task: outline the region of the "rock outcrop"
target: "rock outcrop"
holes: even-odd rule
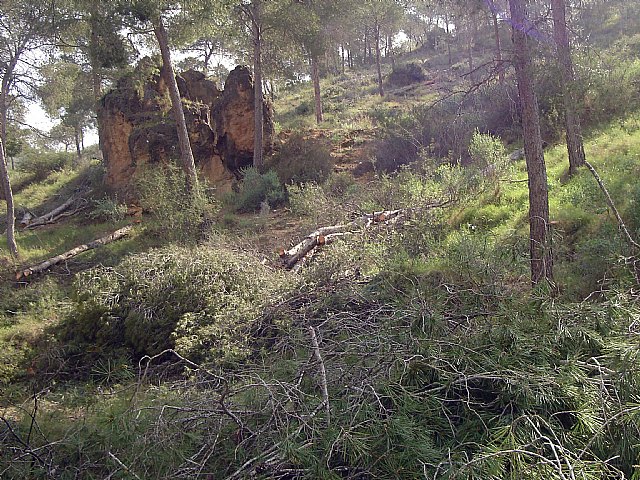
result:
[[[147,59],[141,62],[134,74],[119,81],[116,88],[104,96],[98,113],[101,146],[104,156],[107,186],[124,196],[130,196],[132,192],[132,181],[146,164],[175,162],[179,157],[178,140],[166,83],[158,67]],[[228,191],[238,177],[240,169],[251,165],[253,156],[254,114],[253,80],[247,67],[237,67],[228,75],[223,92],[203,74],[192,70],[177,75],[178,86],[183,100],[183,108],[195,161],[202,176],[219,191]],[[270,150],[273,131],[271,112],[266,102],[263,106],[264,114],[265,150]]]

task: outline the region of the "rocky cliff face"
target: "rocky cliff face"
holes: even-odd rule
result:
[[[147,60],[139,65],[134,74],[121,80],[116,88],[103,97],[98,114],[100,129],[100,138],[106,169],[106,182],[109,187],[128,197],[132,192],[132,179],[148,164],[172,162],[179,158],[178,140],[166,83],[157,67]],[[223,91],[201,73],[190,70],[177,76],[194,157],[202,176],[220,191],[228,191],[237,177],[240,169],[251,165],[253,155],[254,113],[253,83],[250,71],[245,67],[238,67],[229,74]],[[262,106],[265,112],[265,150],[270,149],[273,130],[271,111],[266,104]]]

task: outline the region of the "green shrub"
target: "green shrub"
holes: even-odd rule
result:
[[[114,223],[124,219],[127,212],[127,207],[125,204],[118,202],[117,198],[113,198],[106,196],[106,197],[93,201],[94,207],[92,211],[87,215],[94,220],[106,221]]]
[[[174,348],[190,358],[208,358],[219,361],[241,358],[247,354],[250,345],[249,330],[262,309],[282,288],[284,282],[281,274],[261,264],[257,257],[241,253],[222,245],[206,245],[195,249],[171,247],[130,256],[114,268],[98,267],[79,275],[75,283],[75,305],[61,332],[62,339],[81,345],[88,343],[99,349],[129,348],[138,355],[154,355],[168,348]]]
[[[137,179],[136,187],[138,192],[141,205],[145,211],[151,212],[154,216],[156,230],[162,231],[164,236],[181,240],[193,239],[202,232],[202,227],[208,223],[211,216],[216,212],[219,207],[214,199],[205,195],[201,190],[192,195],[186,192],[186,178],[183,171],[174,165],[166,165],[161,167],[150,167],[141,172]]]
[[[472,138],[469,147],[469,151],[471,158],[478,167],[483,169],[492,165],[498,167],[501,163],[505,163],[506,158],[506,154],[503,143],[500,139],[489,134],[481,134],[477,129]]]
[[[255,168],[248,168],[243,171],[244,176],[238,187],[238,190],[229,194],[225,198],[225,202],[238,212],[251,212],[260,209],[263,202],[267,202],[270,207],[274,207],[282,204],[285,200],[285,192],[275,171],[270,170],[263,174],[259,173]]]
[[[52,172],[61,171],[72,166],[74,154],[63,152],[48,153],[30,150],[21,157],[18,166],[20,170],[24,171],[34,176],[36,181],[41,181],[48,177]]]
[[[397,64],[393,66],[392,71],[387,80],[390,85],[400,87],[411,85],[411,84],[423,82],[426,78],[424,71],[421,65],[417,63],[411,62],[409,63]]]
[[[275,171],[282,182],[286,185],[308,183],[312,182],[321,183],[327,179],[333,168],[330,147],[327,141],[311,138],[305,138],[301,133],[295,133],[282,145],[278,153],[267,161],[267,166]]]
[[[313,110],[313,108],[309,102],[305,101],[296,106],[295,109],[295,114],[300,116],[304,116],[310,114]]]

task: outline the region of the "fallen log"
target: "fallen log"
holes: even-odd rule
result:
[[[71,196],[66,202],[47,213],[30,221],[25,228],[34,228],[38,226],[44,225],[48,223],[51,223],[56,216],[66,211],[76,200],[75,196]]]
[[[21,223],[25,228],[30,229],[53,223],[62,218],[73,215],[85,209],[87,202],[82,196],[91,192],[91,189],[80,188],[62,204],[49,212],[36,218],[28,219],[23,219]],[[78,201],[85,203],[73,211],[70,213],[66,212]]]
[[[53,266],[72,258],[82,253],[102,246],[123,238],[131,232],[133,226],[126,226],[110,234],[85,244],[76,247],[66,252],[51,258],[37,265],[16,272],[16,280],[20,280],[35,274],[39,274],[44,272]]]
[[[398,210],[382,211],[364,215],[353,221],[346,224],[322,227],[311,233],[295,246],[288,250],[280,249],[280,256],[286,269],[292,269],[316,247],[329,243],[342,236],[356,233],[369,228],[374,224],[385,223],[397,219],[407,213],[407,210],[402,209]]]
[[[328,226],[319,228],[305,237],[303,240],[288,250],[281,248],[279,253],[282,263],[286,269],[296,271],[300,270],[299,262],[306,259],[309,253],[315,250],[317,247],[332,243],[342,237],[360,232],[378,224],[392,225],[411,213],[444,207],[455,202],[454,197],[445,201],[435,204],[427,205],[423,207],[391,210],[376,212],[360,216],[356,220],[340,225]]]

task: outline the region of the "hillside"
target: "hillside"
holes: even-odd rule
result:
[[[454,51],[451,66],[446,51],[429,48],[400,54],[383,64],[386,96],[378,96],[374,65],[323,77],[321,87],[325,121],[315,124],[312,84],[302,81],[274,92],[274,148],[263,169],[248,169],[225,195],[206,183],[195,198],[185,193],[185,175],[177,166],[149,167],[130,184],[138,198],[126,202],[104,186],[105,168],[96,158],[74,166],[71,154],[26,154],[12,176],[19,223],[28,214],[37,218],[72,200],[54,221],[18,227],[19,260],[13,260],[3,242],[0,252],[0,478],[15,479],[503,479],[640,479],[640,321],[638,251],[627,242],[599,184],[586,166],[570,177],[560,107],[561,88],[546,56],[536,62],[548,185],[554,278],[532,287],[530,272],[529,193],[514,78],[481,82],[492,64],[491,36],[476,44],[477,77],[465,74],[466,50]],[[634,179],[640,175],[640,52],[625,18],[611,17],[625,27],[625,37],[609,38],[618,27],[593,32],[600,58],[582,50],[577,65],[584,101],[580,104],[587,160],[597,172],[634,241],[640,240],[640,189]],[[34,272],[39,263],[127,227],[128,235]],[[590,68],[604,56],[621,61],[610,69]]]

